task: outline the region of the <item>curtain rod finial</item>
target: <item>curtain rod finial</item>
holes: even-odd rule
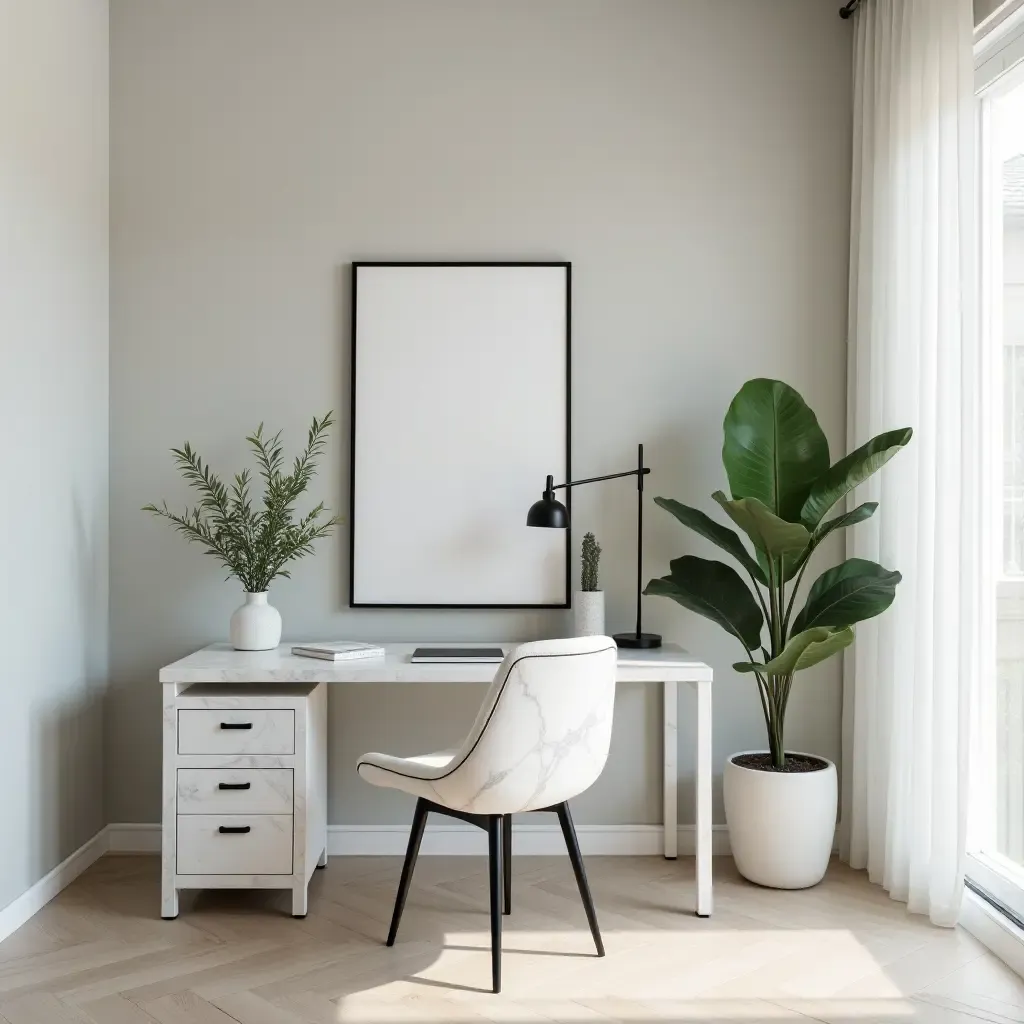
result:
[[[840,9],[839,14],[842,19],[849,19],[853,15],[860,5],[860,0],[851,0]]]

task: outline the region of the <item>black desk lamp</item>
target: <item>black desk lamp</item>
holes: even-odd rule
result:
[[[656,648],[661,646],[662,638],[659,634],[643,633],[641,625],[642,558],[642,525],[643,477],[651,471],[643,464],[643,444],[638,445],[638,468],[629,471],[590,478],[554,485],[552,476],[547,476],[545,489],[540,500],[531,506],[527,518],[527,527],[559,528],[564,529],[569,526],[569,513],[565,506],[555,499],[554,491],[597,482],[637,475],[638,511],[637,566],[637,600],[636,631],[616,634],[613,638],[618,646],[624,648]]]

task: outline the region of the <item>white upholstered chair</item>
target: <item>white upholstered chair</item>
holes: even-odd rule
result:
[[[597,636],[526,643],[512,650],[502,663],[467,737],[456,749],[406,758],[377,753],[363,754],[356,767],[361,777],[374,785],[398,789],[418,797],[387,943],[394,944],[428,815],[431,811],[462,819],[484,829],[488,833],[493,991],[500,992],[501,916],[511,912],[511,814],[546,810],[557,813],[599,957],[605,953],[567,801],[591,786],[605,766],[611,734],[615,686],[616,646],[609,637]]]

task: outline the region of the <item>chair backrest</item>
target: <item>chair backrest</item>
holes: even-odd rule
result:
[[[470,733],[451,762],[452,770],[433,784],[442,802],[451,807],[479,814],[502,814],[539,809],[573,798],[596,781],[606,762],[610,741],[615,694],[616,646],[608,636],[594,636],[527,643],[511,650],[498,671]]]

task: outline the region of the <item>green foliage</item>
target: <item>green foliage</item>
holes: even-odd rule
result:
[[[229,577],[236,577],[247,593],[267,592],[272,579],[291,576],[285,564],[312,553],[314,542],[329,535],[333,527],[341,522],[340,516],[321,520],[327,511],[321,501],[303,517],[296,519],[295,504],[309,485],[326,444],[327,433],[333,422],[330,412],[321,419],[313,418],[304,452],[295,458],[290,471],[286,474],[280,431],[271,437],[264,436],[263,423],[246,439],[254,455],[263,481],[262,508],[255,507],[250,492],[251,474],[248,468],[236,475],[228,488],[187,441],[181,449],[170,449],[182,476],[201,495],[196,505],[179,515],[169,511],[166,502],[141,509],[167,519],[191,542],[199,543],[228,569]]]
[[[902,578],[898,571],[888,571],[876,563],[861,558],[851,558],[820,575],[810,589],[804,607],[793,622],[793,630],[798,631],[817,626],[849,625],[876,616],[889,607],[895,597],[895,588]]]
[[[723,458],[733,499],[755,497],[777,516],[792,522],[800,522],[799,514],[812,485],[829,468],[829,453],[827,441],[814,414],[796,390],[780,381],[756,379],[747,382],[733,399],[725,419]]]
[[[910,427],[883,433],[839,461],[814,482],[801,511],[801,520],[813,529],[835,505],[857,486],[880,468],[910,441],[912,433]]]
[[[785,764],[784,721],[794,675],[842,651],[854,641],[853,624],[882,613],[892,603],[901,574],[864,559],[849,559],[823,573],[810,588],[803,609],[793,618],[796,597],[812,553],[832,532],[861,523],[875,513],[878,504],[872,501],[823,521],[832,509],[911,440],[911,428],[885,432],[830,466],[828,444],[813,412],[795,390],[779,380],[756,379],[747,382],[733,399],[724,421],[723,461],[732,497],[718,491],[711,495],[747,538],[754,552],[749,552],[738,535],[697,510],[665,497],[654,500],[684,525],[734,557],[751,581],[751,587],[729,565],[688,555],[670,562],[670,575],[649,581],[644,593],[667,597],[716,623],[740,641],[749,659],[733,667],[755,676],[775,768]]]
[[[729,500],[721,491],[715,491],[712,497],[740,529],[747,535],[757,552],[768,557],[803,552],[808,544],[811,535],[802,524],[789,522],[777,516],[756,498],[752,497]]]
[[[736,663],[733,667],[740,672],[761,672],[778,675],[791,675],[797,671],[809,668],[849,646],[854,641],[854,631],[850,626],[834,628],[820,626],[792,635],[782,653],[766,664],[747,662]]]
[[[767,586],[767,579],[757,560],[750,555],[735,532],[721,525],[702,512],[672,499],[655,497],[655,503],[669,512],[683,524],[707,539],[735,558],[754,580],[763,586]]]
[[[588,531],[584,536],[582,543],[581,578],[581,591],[586,592],[595,592],[599,590],[599,563],[602,550],[593,533]]]
[[[684,556],[670,562],[671,572],[669,576],[651,580],[644,593],[669,597],[685,607],[712,620],[739,640],[749,652],[759,647],[764,618],[762,610],[737,572],[727,564],[691,556]]]

